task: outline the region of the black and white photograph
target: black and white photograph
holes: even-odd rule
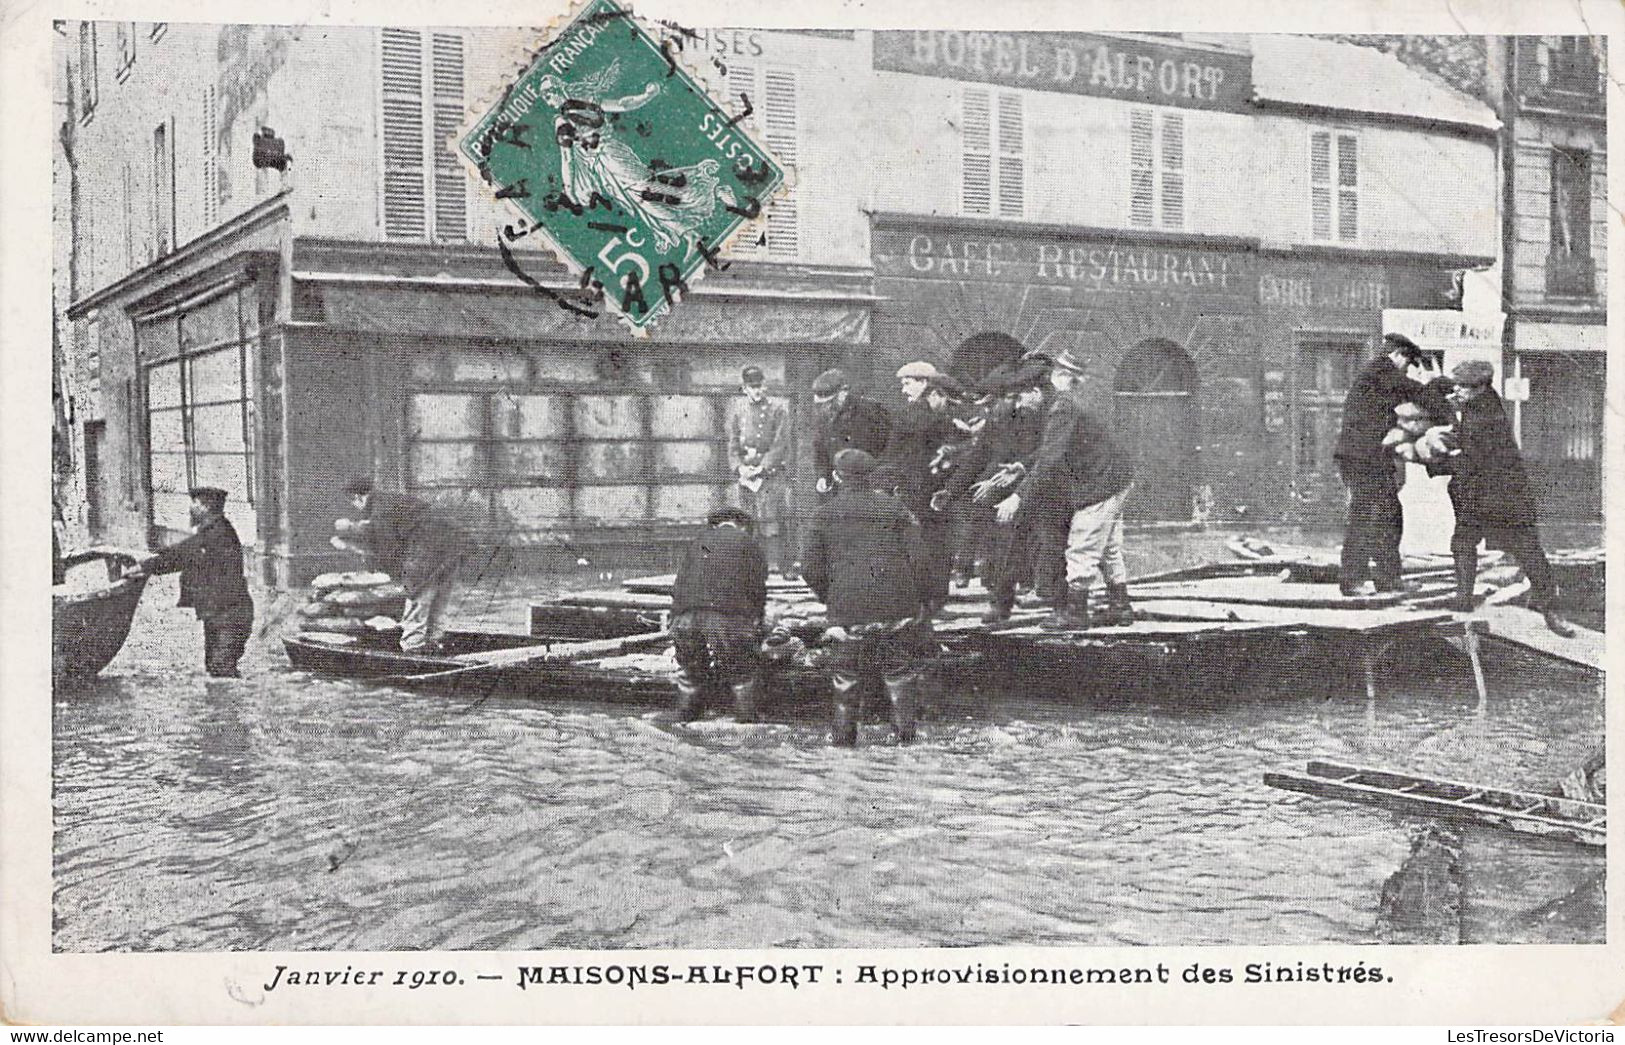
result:
[[[1154,30],[1077,9],[941,7],[920,17],[713,5],[700,22],[678,5],[584,2],[367,10],[361,21],[271,4],[163,23],[42,9],[7,82],[42,76],[25,152],[40,239],[0,228],[9,271],[30,271],[30,325],[6,356],[32,356],[31,425],[7,418],[8,531],[41,539],[47,471],[52,545],[49,681],[44,680],[42,594],[9,537],[5,616],[37,636],[38,674],[7,668],[8,756],[28,748],[31,864],[8,830],[12,960],[215,963],[180,991],[241,1021],[299,1022],[327,1004],[369,1023],[396,1001],[551,1023],[542,1002],[579,988],[595,1023],[712,998],[676,987],[731,981],[771,1021],[844,1022],[817,991],[893,1015],[970,1023],[1018,987],[1053,1021],[1091,1022],[1089,989],[1111,990],[1118,1022],[1136,1022],[1135,985],[1297,1022],[1296,999],[1369,1022],[1479,961],[1520,968],[1529,993],[1459,1002],[1513,1022],[1602,1019],[1619,998],[1620,917],[1607,901],[1606,511],[1622,433],[1608,375],[1610,18],[1554,3],[1537,22],[1479,6],[1393,24],[1349,4],[1327,29],[1211,15]],[[11,993],[8,1017],[116,1018],[88,981]],[[885,974],[918,993],[858,994]],[[734,1022],[713,1005],[685,1022]]]

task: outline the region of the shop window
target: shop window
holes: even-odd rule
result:
[[[95,23],[86,21],[79,24],[78,45],[78,86],[79,118],[81,122],[88,122],[92,117],[99,101],[99,88],[97,58],[97,40]]]
[[[135,23],[121,22],[116,24],[117,60],[115,68],[115,80],[122,84],[132,72],[136,54],[136,40]]]
[[[1184,134],[1184,115],[1177,112],[1157,112],[1147,108],[1137,108],[1130,112],[1130,223],[1137,226],[1179,229],[1185,227]]]
[[[1002,217],[1022,217],[1025,209],[1024,120],[1023,97],[1017,93],[967,87],[962,90],[961,136],[962,154],[961,209],[966,215],[998,215]]]
[[[727,67],[728,108],[731,113],[742,111],[747,98],[751,112],[741,121],[752,136],[757,138],[785,165],[795,167],[799,153],[799,102],[797,73],[794,69],[730,62]],[[772,201],[761,218],[743,226],[729,252],[734,256],[794,259],[800,256],[799,219],[796,197],[793,193]]]
[[[1358,242],[1359,238],[1360,181],[1357,134],[1345,131],[1315,130],[1310,135],[1311,236],[1318,241]]]
[[[152,360],[144,369],[146,434],[152,524],[173,530],[189,527],[189,489],[196,486],[216,486],[228,492],[228,514],[246,540],[254,535],[254,334],[242,323],[242,313],[254,305],[242,301],[243,293],[231,291],[188,312],[142,324],[138,333],[141,358]]]
[[[494,534],[513,535],[575,525],[592,527],[646,525],[652,520],[692,522],[702,519],[718,499],[726,472],[720,422],[725,396],[719,393],[678,393],[549,391],[510,388],[415,392],[410,396],[408,486],[433,497],[475,495],[492,505],[485,523]]]
[[[1590,153],[1584,150],[1553,148],[1551,157],[1550,240],[1546,271],[1548,292],[1555,295],[1589,295],[1593,292],[1594,272],[1591,245],[1592,166]]]
[[[384,232],[388,238],[460,241],[467,237],[467,180],[459,161],[447,144],[463,125],[465,100],[465,43],[460,35],[383,27],[380,38]]]

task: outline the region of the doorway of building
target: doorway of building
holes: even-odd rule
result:
[[[1347,502],[1346,492],[1338,472],[1334,456],[1341,429],[1345,400],[1369,349],[1369,341],[1359,334],[1301,335],[1297,345],[1295,388],[1293,480],[1294,493],[1306,518],[1327,521],[1343,518]]]
[[[1021,342],[1005,334],[993,332],[985,332],[974,335],[963,342],[953,351],[949,367],[950,373],[969,387],[979,385],[989,372],[1000,366],[1015,365],[1025,350]]]
[[[1603,412],[1605,408],[1605,362],[1603,354],[1525,353],[1519,359],[1520,375],[1528,381],[1529,398],[1522,408],[1520,429],[1523,450],[1543,521],[1597,521],[1601,516]]]
[[[1169,340],[1151,339],[1132,346],[1117,368],[1114,392],[1116,426],[1120,446],[1135,463],[1135,485],[1124,507],[1127,518],[1145,521],[1190,521],[1193,512],[1192,493],[1199,474],[1195,437],[1197,373],[1194,364],[1180,346]]]

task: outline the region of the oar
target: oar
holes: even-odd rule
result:
[[[663,630],[655,633],[534,648],[494,651],[490,654],[465,655],[465,657],[481,656],[488,659],[471,660],[449,669],[419,674],[374,676],[372,680],[381,683],[407,685],[432,681],[437,682],[523,664],[540,664],[577,660],[589,657],[608,655],[665,643],[671,636]]]

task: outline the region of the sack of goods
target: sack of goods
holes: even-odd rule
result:
[[[405,590],[387,574],[376,572],[323,573],[311,582],[311,597],[298,610],[298,636],[303,639],[337,645],[366,644],[388,645],[399,640],[401,628],[399,621],[404,610]]]

